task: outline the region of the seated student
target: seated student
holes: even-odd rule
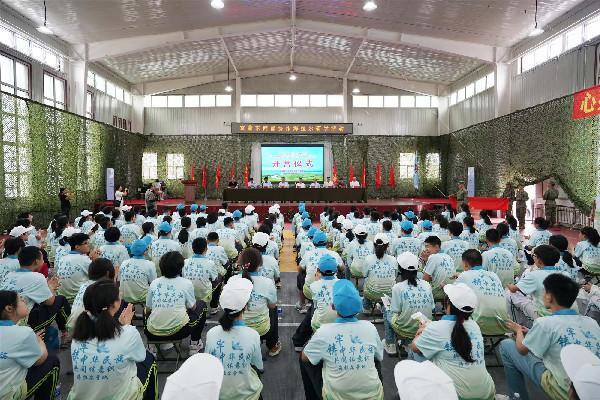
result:
[[[125,222],[122,216],[122,211],[117,208],[116,208],[112,210],[111,217],[112,223],[114,227],[119,228],[124,225]],[[128,206],[123,206],[126,207],[130,207]]]
[[[219,217],[217,213],[212,212],[208,214],[207,219],[207,223],[206,227],[209,231],[210,232],[218,232],[216,231],[222,227],[221,221],[220,223],[219,218]]]
[[[192,282],[181,276],[185,261],[182,255],[176,251],[170,251],[162,256],[159,264],[162,276],[154,280],[150,285],[146,299],[146,311],[149,315],[146,322],[145,332],[149,340],[155,339],[163,341],[178,340],[191,336],[189,351],[191,355],[198,353],[203,349],[201,334],[205,324],[206,316],[206,304],[201,301],[196,301]],[[153,347],[149,347],[151,352],[156,351]]]
[[[396,282],[396,278],[398,274],[398,265],[396,258],[386,253],[389,243],[387,236],[382,233],[378,233],[374,239],[374,247],[375,253],[367,256],[365,259],[363,274],[365,278],[363,291],[365,312],[370,312],[371,307],[381,301],[382,296],[391,296],[392,292],[392,288]]]
[[[372,241],[375,235],[381,231],[381,226],[379,221],[380,217],[379,213],[376,211],[374,211],[370,213],[370,220],[366,223],[365,227],[367,232],[367,240]]]
[[[508,320],[508,316],[504,294],[505,290],[498,276],[495,272],[483,269],[482,264],[482,255],[478,250],[470,249],[463,253],[462,258],[464,272],[460,273],[455,283],[463,283],[470,287],[476,294],[478,299],[478,306],[472,314],[472,318],[479,326],[483,335],[502,335],[507,332],[504,321]]]
[[[75,323],[71,348],[71,356],[73,368],[73,386],[68,396],[70,400],[83,399],[97,400],[104,399],[154,399],[158,397],[157,367],[153,356],[147,352],[139,332],[131,323],[134,313],[132,304],[123,310],[118,320],[114,317],[121,307],[118,288],[112,280],[101,279],[88,287],[83,297],[84,312],[80,314]]]
[[[436,214],[434,218],[434,224],[432,228],[432,231],[434,235],[438,236],[443,243],[451,239],[448,230],[448,220],[440,214]]]
[[[461,233],[462,235],[463,228],[462,224],[456,221],[451,221],[448,225],[448,230],[451,236],[450,240],[443,242],[442,243],[440,252],[450,256],[453,260],[456,271],[462,271],[462,255],[468,248],[468,243],[460,238]]]
[[[244,315],[248,307],[253,290],[253,285],[251,281],[234,275],[223,288],[220,300],[220,305],[224,312],[219,321],[219,325],[210,329],[207,334],[206,352],[220,360],[224,370],[223,382],[218,398],[222,400],[259,399],[262,391],[263,385],[258,375],[263,369],[263,361],[261,351],[261,340],[259,334],[253,329],[247,326],[244,320]],[[234,363],[227,360],[240,360]]]
[[[190,239],[192,242],[197,238],[202,238],[206,239],[209,232],[208,228],[206,227],[207,223],[207,221],[205,217],[199,217],[195,219],[196,229],[193,230],[190,235]]]
[[[176,207],[176,212],[173,216],[173,230],[177,232],[182,229],[181,228],[181,219],[185,217],[186,216],[186,212],[185,205],[183,204],[178,204]]]
[[[332,309],[333,299],[333,286],[337,280],[336,274],[338,269],[338,265],[336,259],[329,254],[323,254],[319,260],[316,275],[316,280],[309,286],[313,295],[313,313],[311,319],[311,327],[314,332],[324,324],[334,322],[338,314]]]
[[[50,225],[48,232],[47,239],[47,245],[48,259],[53,266],[55,264],[56,250],[60,245],[59,241],[62,237],[63,233],[68,226],[69,222],[68,218],[64,215],[57,215],[53,220]]]
[[[194,355],[183,362],[175,372],[167,377],[161,398],[161,400],[215,400],[219,398],[219,394],[224,376],[224,368],[220,359],[210,354],[204,353],[200,353]],[[199,375],[198,371],[203,371]]]
[[[520,235],[518,226],[518,222],[514,216],[512,215],[507,215],[505,219],[506,224],[509,226],[509,237],[513,239],[517,244],[518,249],[522,251],[523,245],[521,235]]]
[[[325,254],[328,254],[335,258],[337,263],[339,271],[343,271],[343,262],[338,254],[331,250],[327,249],[327,238],[325,232],[319,231],[314,234],[313,242],[315,249],[305,255],[300,262],[300,266],[306,273],[303,288],[303,292],[305,297],[312,300],[312,293],[309,286],[315,281],[316,276],[316,272],[320,258]]]
[[[384,396],[382,383],[379,377],[376,362],[383,361],[383,347],[376,328],[371,322],[357,320],[356,315],[362,311],[362,301],[357,290],[351,282],[345,279],[340,279],[333,286],[333,306],[338,316],[335,322],[322,325],[314,334],[303,350],[300,365],[305,392],[308,398],[316,398],[331,399],[335,398],[346,399],[382,400]],[[320,374],[319,369],[312,367],[322,363],[322,390],[319,386],[319,377],[314,374]]]
[[[148,250],[151,239],[149,235],[143,239],[139,239],[133,242],[130,249],[132,254],[131,258],[122,263],[119,273],[120,293],[123,301],[134,304],[145,304],[150,283],[157,278],[156,270],[153,262],[147,259]]]
[[[579,269],[576,264],[571,253],[568,250],[568,240],[565,236],[561,235],[552,235],[549,240],[549,245],[554,247],[558,249],[560,253],[561,257],[559,261],[556,265],[557,269],[572,279],[577,282],[580,278]]]
[[[83,210],[81,213],[81,217],[77,219],[74,225],[83,232],[87,234],[91,233],[91,228],[95,225],[92,218],[93,214],[93,213],[88,210]]]
[[[155,265],[157,276],[160,276],[160,261],[163,255],[172,251],[176,251],[182,254],[181,244],[171,238],[172,226],[168,222],[164,221],[158,225],[158,239],[151,244],[150,249],[150,255]]]
[[[54,254],[55,252],[54,265],[56,267],[60,261],[62,257],[70,253],[70,252],[72,250],[69,242],[72,235],[82,233],[80,230],[72,227],[66,227],[63,231],[58,241],[58,245],[55,249]]]
[[[258,271],[260,276],[266,277],[272,280],[276,284],[280,282],[280,276],[279,263],[273,256],[266,254],[266,250],[269,238],[268,235],[262,232],[258,232],[253,235],[252,240],[252,247],[256,249],[261,253],[262,259],[262,264]]]
[[[0,355],[0,399],[24,399],[33,397],[37,400],[49,400],[54,399],[55,390],[59,380],[60,362],[55,354],[49,355],[44,340],[44,332],[34,332],[30,326],[19,326],[19,321],[27,319],[29,311],[24,299],[14,291],[0,290]]]
[[[237,239],[245,249],[247,243],[250,238],[250,231],[248,226],[242,220],[242,213],[240,210],[236,210],[232,213],[233,221],[233,227],[238,235]]]
[[[106,244],[106,240],[104,236],[105,231],[111,227],[112,227],[112,223],[110,219],[102,214],[97,214],[96,217],[97,225],[98,227],[95,233],[90,238],[90,249],[93,251],[97,249]]]
[[[129,259],[129,253],[126,247],[122,244],[119,241],[121,235],[120,230],[116,227],[111,227],[104,232],[104,236],[106,240],[106,244],[100,247],[100,252],[101,256],[110,260],[116,266],[114,267],[119,267],[125,260]]]
[[[423,244],[429,236],[435,235],[432,231],[433,225],[431,221],[429,220],[423,220],[418,222],[420,222],[421,229],[421,233],[418,234],[417,239],[419,239]]]
[[[471,217],[470,209],[469,209],[468,205],[464,203],[460,205],[460,212],[455,215],[454,220],[460,223],[463,223],[465,218],[467,217]]]
[[[576,245],[574,253],[575,259],[578,265],[582,267],[584,273],[599,275],[600,273],[600,236],[595,228],[585,227],[580,231],[579,237],[580,241]]]
[[[241,243],[239,240],[238,232],[234,228],[233,221],[233,217],[225,217],[223,221],[223,228],[216,231],[219,236],[219,241],[220,245],[224,248],[229,260],[230,259],[234,259],[238,256],[238,251],[242,248]]]
[[[157,216],[158,213],[156,209],[152,209],[148,211],[148,214],[145,222],[149,222],[153,224],[156,226],[161,222]]]
[[[296,240],[295,241],[296,245],[295,246],[299,249],[302,243],[309,240],[307,235],[308,231],[312,226],[312,220],[308,218],[302,220],[301,225],[302,230],[300,230],[296,236]]]
[[[141,225],[142,234],[139,239],[142,239],[149,238],[150,242],[151,243],[159,238],[154,234],[155,226],[153,222],[148,222],[148,221]]]
[[[133,210],[136,219],[135,221],[137,225],[141,228],[141,227],[146,221],[145,213],[142,211],[141,207],[137,206],[135,206]]]
[[[597,397],[600,386],[600,358],[587,348],[582,345],[569,344],[563,348],[560,355],[563,367],[570,381],[571,381],[568,392],[569,400],[593,400]]]
[[[427,319],[432,319],[432,312],[435,306],[431,286],[427,281],[417,278],[417,273],[419,265],[419,258],[412,253],[406,252],[399,255],[397,259],[400,269],[400,282],[395,284],[392,288],[391,300],[391,304],[390,308],[385,310],[384,317],[384,321],[385,337],[383,341],[383,345],[386,352],[390,355],[396,355],[396,339],[398,337],[412,341],[419,327],[419,321],[412,318],[413,313],[421,312]]]
[[[289,184],[284,176],[283,177],[282,175],[281,180],[278,185],[278,188],[289,188]]]
[[[190,236],[191,219],[187,215],[178,220],[180,222],[179,227],[180,225],[180,230],[173,235],[177,238],[176,241],[180,243],[181,249],[181,253],[186,259],[192,256],[192,252]]]
[[[426,400],[430,399],[443,400],[458,400],[453,380],[443,371],[440,368],[430,361],[417,362],[413,360],[402,360],[394,368],[394,377],[400,400]]]
[[[493,225],[489,216],[490,212],[486,210],[481,210],[480,213],[480,218],[476,223],[476,227],[480,235],[480,241],[484,241],[485,239],[485,232],[493,227]]]
[[[548,245],[551,234],[548,230],[548,223],[543,217],[539,217],[534,219],[534,226],[536,229],[530,236],[528,242],[528,248],[532,248],[541,245]]]
[[[469,249],[479,249],[479,234],[475,227],[475,222],[473,218],[469,216],[463,219],[462,222],[464,228],[462,234],[461,232],[460,238],[466,242]]]
[[[22,239],[18,238],[8,238],[4,243],[4,250],[5,254],[4,258],[0,258],[0,283],[8,273],[16,271],[19,267],[18,255],[21,249],[25,247],[25,243]]]
[[[533,249],[533,256],[535,269],[528,273],[522,276],[520,280],[515,284],[508,285],[507,300],[507,304],[514,321],[522,325],[526,325],[530,326],[533,321],[540,317],[549,315],[550,313],[544,305],[544,279],[549,275],[558,272],[556,265],[560,259],[560,252],[555,248],[549,245],[539,245]]]
[[[136,222],[136,216],[134,211],[130,210],[130,211],[124,213],[125,217],[125,224],[119,228],[121,234],[120,237],[122,243],[128,250],[130,246],[135,240],[139,239],[142,234],[140,227]]]
[[[513,255],[510,251],[500,247],[501,235],[494,227],[486,231],[485,235],[488,248],[483,254],[482,259],[482,265],[483,269],[495,273],[500,279],[504,288],[514,283],[514,275],[515,259]]]
[[[265,223],[259,227],[258,232],[262,232],[267,234],[269,236],[269,240],[267,245],[266,254],[268,254],[272,256],[277,259],[279,259],[279,247],[276,243],[275,241],[271,240],[272,228],[271,226]]]
[[[421,251],[422,243],[418,238],[413,237],[412,232],[413,234],[414,225],[411,221],[405,220],[400,223],[400,237],[394,239],[391,243],[391,253],[396,257],[405,252],[409,252],[418,256]]]
[[[55,294],[60,280],[56,277],[48,280],[41,274],[37,272],[44,262],[41,250],[35,246],[28,246],[19,251],[19,260],[20,268],[6,275],[4,281],[0,282],[0,289],[16,291],[27,305],[29,317],[26,323],[37,332],[46,329],[55,319],[62,333],[62,337],[66,339],[68,335],[66,327],[66,322],[71,310],[70,306],[65,297]]]
[[[198,238],[192,242],[193,256],[185,260],[182,274],[183,278],[190,280],[193,284],[195,297],[197,301],[202,301],[207,304],[211,302],[213,295],[213,289],[219,281],[219,272],[213,260],[207,257],[207,251],[208,247],[206,239]]]
[[[253,205],[250,204],[245,207],[244,212],[245,216],[243,217],[244,221],[243,222],[247,224],[251,230],[252,231],[256,230],[258,228],[258,224],[259,216],[254,212],[255,208]]]
[[[508,224],[502,222],[497,225],[496,228],[501,238],[499,243],[499,247],[503,248],[511,252],[511,253],[516,261],[518,257],[519,247],[517,243],[510,235],[510,228]]]
[[[420,327],[411,345],[411,350],[421,355],[426,359],[431,361],[446,373],[453,380],[459,399],[468,399],[491,400],[495,399],[495,385],[485,366],[483,337],[479,327],[470,317],[478,305],[477,294],[466,285],[462,283],[445,285],[443,290],[448,297],[448,303],[446,307],[446,315],[439,321],[430,322]]]
[[[423,279],[432,285],[432,291],[435,301],[440,301],[444,300],[445,296],[442,288],[455,273],[456,271],[453,259],[448,255],[440,252],[441,248],[441,240],[436,236],[430,236],[425,239],[425,246],[421,256],[425,264],[423,271]]]
[[[570,344],[581,344],[594,351],[596,355],[600,357],[600,329],[595,321],[588,317],[579,315],[571,309],[577,297],[579,290],[578,284],[563,274],[557,273],[550,273],[543,278],[543,306],[552,314],[537,318],[529,329],[511,321],[507,322],[507,327],[516,334],[516,339],[506,339],[499,345],[505,371],[509,393],[519,393],[522,400],[528,400],[529,396],[525,382],[526,377],[552,398],[566,399],[569,386],[569,379],[560,361],[560,355],[561,349]]]
[[[227,272],[226,268],[227,268],[229,264],[229,260],[227,256],[223,247],[219,245],[219,235],[215,232],[210,232],[207,236],[207,244],[208,248],[206,256],[211,259],[215,264],[220,275],[225,276]]]
[[[60,258],[56,265],[56,274],[60,280],[60,284],[58,288],[58,294],[65,296],[71,305],[82,284],[88,280],[88,269],[92,259],[99,257],[98,250],[90,254],[89,243],[89,236],[82,233],[76,233],[67,238],[71,251],[66,255]]]
[[[315,247],[313,243],[313,239],[315,234],[321,230],[316,227],[312,225],[306,233],[306,239],[300,243],[300,247],[297,258],[298,264],[302,258],[309,252],[315,249]]]
[[[349,244],[346,259],[348,267],[346,270],[346,278],[355,277],[362,277],[364,270],[364,261],[368,255],[374,254],[374,246],[372,241],[368,241],[367,238],[368,234],[365,225],[360,224],[355,226],[352,232],[356,239]]]

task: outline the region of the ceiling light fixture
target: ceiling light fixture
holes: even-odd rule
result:
[[[360,89],[357,87],[355,87],[352,91],[353,94],[358,94],[360,93]]]
[[[376,9],[378,7],[374,0],[369,0],[364,3],[363,8],[364,11],[372,11]]]
[[[46,1],[44,0],[43,5],[44,3],[44,21],[43,25],[39,26],[36,28],[38,32],[49,35],[53,35],[53,31],[49,28],[47,26],[47,18]]]
[[[211,7],[215,8],[216,9],[220,9],[224,8],[225,4],[224,4],[223,0],[211,0]]]
[[[540,28],[538,28],[537,16],[538,10],[538,0],[536,0],[535,3],[535,12],[534,17],[535,25],[534,29],[530,32],[528,36],[531,37],[537,36],[545,32],[544,31],[544,30]]]
[[[291,71],[289,76],[289,80],[291,81],[295,81],[297,80],[297,76],[295,75],[293,71]]]

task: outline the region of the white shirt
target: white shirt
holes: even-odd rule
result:
[[[334,185],[333,181],[326,181],[323,185],[324,188],[333,188],[334,186]]]
[[[351,181],[349,185],[351,189],[352,188],[360,188],[360,182],[356,181]]]
[[[295,183],[296,188],[306,188],[306,186],[304,182],[296,182],[296,185]]]

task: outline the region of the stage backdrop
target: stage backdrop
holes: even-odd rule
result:
[[[271,183],[278,183],[284,178],[290,182],[296,182],[301,179],[305,182],[312,182],[314,181],[323,182],[324,178],[324,149],[323,145],[315,145],[261,144],[261,180],[267,177]]]

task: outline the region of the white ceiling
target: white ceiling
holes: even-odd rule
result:
[[[376,0],[379,8],[371,13],[362,10],[363,0],[224,0],[226,8],[219,10],[211,9],[209,0],[48,0],[48,24],[61,39],[74,44],[104,42],[109,49],[128,39],[132,41],[148,35],[175,34],[173,39],[136,46],[120,53],[110,51],[98,60],[132,83],[220,74],[227,72],[228,50],[234,64],[240,72],[289,65],[292,39],[294,43],[293,65],[337,71],[443,84],[450,84],[490,60],[475,50],[454,51],[466,42],[492,55],[495,47],[509,47],[526,37],[533,24],[534,0]],[[585,0],[539,0],[538,21],[542,27]],[[43,19],[42,0],[0,0],[38,25]],[[244,24],[276,20],[290,25],[261,29],[261,23],[250,32],[220,34],[229,27]],[[292,9],[295,4],[295,18],[336,28],[325,31],[300,26],[291,30]],[[198,40],[190,39],[185,33],[218,26],[218,34]]]

